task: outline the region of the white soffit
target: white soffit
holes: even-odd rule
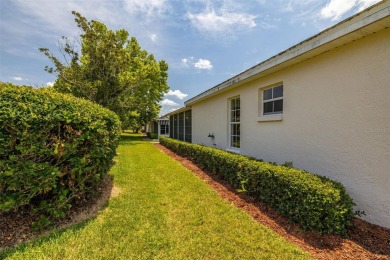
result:
[[[390,27],[390,1],[383,1],[351,17],[346,19],[335,25],[305,40],[241,73],[192,98],[185,102],[186,107],[190,105],[215,95],[253,80],[270,74],[274,72],[293,65],[333,49],[369,35],[384,29]]]
[[[191,107],[185,106],[180,108],[179,108],[162,116],[163,117],[170,117],[168,116],[173,115],[179,113],[184,112],[191,109]]]

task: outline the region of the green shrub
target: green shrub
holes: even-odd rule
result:
[[[289,219],[292,223],[298,223],[306,230],[313,230],[323,233],[329,233],[345,235],[352,224],[353,210],[354,203],[340,183],[321,176],[315,175],[302,170],[282,166],[278,166],[251,158],[208,147],[183,142],[164,137],[160,137],[160,143],[175,152],[192,160],[204,169],[219,175],[233,187],[241,190],[265,203]],[[289,162],[286,166],[292,166]]]
[[[0,211],[5,212],[15,210],[20,206],[30,204],[32,210],[42,212],[46,215],[57,217],[62,217],[75,199],[80,199],[94,192],[98,183],[109,170],[119,141],[120,131],[120,122],[116,114],[100,106],[85,100],[53,92],[48,89],[34,89],[30,87],[17,87],[10,84],[0,83]]]
[[[148,138],[153,139],[158,139],[158,135],[154,133],[148,132],[146,134]]]

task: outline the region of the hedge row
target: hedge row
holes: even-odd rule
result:
[[[85,100],[57,93],[47,89],[34,89],[30,87],[18,87],[0,82],[0,211],[7,212],[27,204],[31,205],[31,209],[55,217],[62,217],[71,206],[72,202],[94,192],[99,182],[108,171],[112,164],[121,131],[120,126],[120,121],[116,114],[100,106]]]
[[[352,223],[353,211],[353,202],[346,192],[345,189],[339,182],[333,181],[325,177],[312,174],[302,170],[275,165],[247,157],[208,147],[194,144],[187,143],[164,137],[160,137],[160,144],[175,152],[190,159],[204,169],[219,175],[233,187],[242,190],[258,200],[264,202],[294,223],[298,223],[306,230],[313,230],[323,233],[329,233],[345,235]]]
[[[148,132],[146,134],[148,138],[153,139],[158,139],[158,135],[154,133]]]

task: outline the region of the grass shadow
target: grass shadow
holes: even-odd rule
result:
[[[73,225],[69,227],[62,228],[50,231],[47,233],[38,237],[31,241],[27,241],[17,245],[17,246],[5,248],[3,251],[0,251],[0,259],[4,259],[10,257],[16,253],[20,253],[22,254],[28,250],[32,247],[38,247],[42,245],[60,237],[66,232],[71,232],[74,234],[80,232],[87,227],[89,223],[93,221],[98,216],[95,216],[90,218],[79,223]]]
[[[12,218],[12,215],[1,220],[9,222],[13,220],[13,226],[17,227],[21,230],[16,230],[18,237],[14,237],[14,240],[5,245],[1,244],[0,251],[0,259],[4,259],[11,256],[15,253],[22,253],[32,246],[39,246],[51,240],[60,237],[65,232],[69,232],[76,233],[84,228],[99,215],[99,213],[107,207],[109,202],[111,193],[114,187],[114,176],[107,174],[98,188],[98,196],[94,197],[90,197],[82,201],[78,204],[74,204],[66,219],[59,219],[55,225],[39,232],[33,230],[31,226],[33,216],[24,213]]]
[[[140,144],[144,142],[144,139],[142,135],[138,134],[122,133],[120,139],[120,144],[123,145],[136,145]]]

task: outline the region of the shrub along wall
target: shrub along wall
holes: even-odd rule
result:
[[[39,210],[54,217],[59,217],[64,215],[74,199],[79,199],[86,195],[93,193],[98,183],[107,172],[111,166],[120,135],[120,121],[116,114],[100,106],[85,100],[53,92],[47,89],[34,89],[30,87],[17,87],[10,84],[0,83],[0,211],[5,212],[16,209],[23,205],[30,204],[33,210]]]
[[[146,134],[148,138],[153,139],[158,139],[158,135],[154,133],[148,132]]]
[[[278,166],[244,156],[231,153],[213,148],[179,141],[164,137],[160,137],[160,143],[175,152],[192,160],[201,167],[206,170],[219,175],[228,182],[232,187],[242,190],[257,199],[264,202],[286,217],[294,223],[298,223],[306,230],[315,230],[322,233],[331,233],[335,234],[346,235],[348,229],[351,225],[354,214],[353,209],[353,202],[346,192],[345,189],[339,182],[333,181],[325,177],[312,174],[302,170]]]

